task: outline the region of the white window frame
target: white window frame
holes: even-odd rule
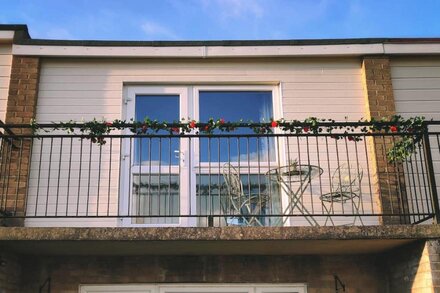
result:
[[[280,284],[256,283],[245,284],[235,283],[215,283],[197,284],[183,283],[181,284],[139,284],[89,285],[84,284],[79,286],[79,293],[101,293],[99,292],[130,293],[200,293],[213,292],[218,293],[297,293],[307,293],[307,284],[303,283],[284,283]]]
[[[179,116],[184,116],[189,114],[189,90],[187,86],[171,85],[166,85],[162,86],[126,86],[125,99],[123,113],[123,119],[129,119],[135,117],[135,102],[136,96],[143,95],[177,95],[180,97],[179,102]],[[130,148],[130,143],[127,138],[121,146],[122,148],[121,176],[120,197],[120,214],[126,214],[129,210],[128,198],[132,193],[132,188],[129,177],[132,176],[132,172],[123,171],[138,167],[134,167],[134,157],[132,154],[131,160],[126,156],[133,147]],[[185,140],[182,140],[180,146],[181,146],[180,153],[180,189],[184,191],[180,193],[180,214],[185,215],[189,213],[188,184],[187,186],[188,179],[185,175],[190,173],[185,170],[189,167],[188,163],[185,159],[188,155],[188,145],[185,144]],[[120,219],[121,226],[138,227],[161,227],[184,226],[188,226],[188,218],[180,217],[178,223],[148,224],[140,224],[132,223],[132,217],[126,217]],[[150,169],[149,167],[141,167],[141,174]],[[122,133],[127,134],[133,134],[127,129]],[[154,167],[151,171],[159,171],[159,167]],[[170,168],[164,168],[165,174]],[[172,167],[171,170],[176,170],[176,167]],[[180,119],[181,117],[176,118]]]
[[[198,121],[200,116],[199,109],[199,95],[200,91],[226,91],[230,92],[251,91],[270,91],[272,94],[272,101],[273,119],[279,119],[283,117],[282,100],[282,84],[258,85],[165,85],[147,85],[143,86],[129,85],[124,87],[125,100],[123,112],[123,119],[129,119],[135,116],[135,110],[133,105],[137,95],[172,94],[185,95],[180,104],[179,115],[185,118],[189,117]],[[197,139],[193,139],[192,145],[190,150],[188,145],[183,145],[181,168],[181,174],[180,187],[188,191],[189,197],[181,196],[180,201],[181,208],[180,211],[182,215],[197,215],[196,182],[196,174],[199,169],[205,170],[208,166],[202,163],[200,169],[197,162],[199,153]],[[182,226],[197,226],[197,219],[189,217],[179,217],[179,224],[133,224],[131,218],[121,218],[120,222],[122,226],[138,227],[159,227]],[[129,181],[127,172],[121,172],[122,176],[121,180],[120,193],[121,205],[122,211],[128,211],[128,206],[127,199],[131,192],[132,186],[129,186]],[[274,163],[282,165],[286,163],[285,137],[279,137],[279,151]],[[282,207],[288,205],[288,198],[282,191],[281,198]],[[132,164],[128,164],[129,159],[121,162],[121,168],[131,168]],[[125,142],[122,146],[122,157],[129,147],[129,143]],[[281,133],[280,129],[275,129],[275,133]],[[196,169],[195,171],[189,169],[189,165]],[[191,162],[186,161],[185,158],[191,158]],[[256,164],[250,168],[256,170]],[[125,130],[127,135],[130,130]],[[211,163],[211,167],[217,165]],[[192,152],[191,156],[188,152]]]

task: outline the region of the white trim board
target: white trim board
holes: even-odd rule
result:
[[[98,293],[102,292],[123,293],[203,293],[207,293],[211,292],[220,293],[307,293],[307,285],[295,283],[295,284],[238,284],[235,283],[231,284],[220,283],[216,284],[185,284],[133,284],[83,285],[79,285],[79,293]]]
[[[51,56],[58,57],[62,56],[71,57],[117,57],[170,58],[214,58],[237,57],[284,57],[307,56],[341,56],[345,55],[354,56],[358,56],[368,54],[383,54],[383,44],[355,44],[353,45],[319,45],[297,46],[207,46],[181,47],[104,47],[82,46],[61,46],[13,45],[13,55]]]
[[[386,44],[378,43],[376,44],[361,44],[311,45],[303,46],[299,45],[293,46],[289,45],[279,46],[198,46],[154,47],[145,47],[139,46],[135,47],[123,46],[125,47],[109,46],[96,47],[94,46],[66,46],[36,45],[13,45],[12,55],[23,55],[65,57],[111,57],[134,58],[235,58],[258,57],[306,57],[347,56],[380,55],[385,54],[389,55],[410,54],[440,54],[440,44],[436,43],[418,44]]]

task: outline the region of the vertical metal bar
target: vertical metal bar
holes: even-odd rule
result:
[[[364,136],[364,146],[366,162],[368,178],[368,182],[370,198],[371,210],[372,213],[375,213],[375,209],[373,197],[373,193],[371,179],[371,173],[370,169],[369,158],[367,142],[366,143],[367,136]]]
[[[333,191],[333,185],[331,168],[330,159],[329,147],[328,140],[328,136],[325,136],[325,142],[326,150],[327,162],[328,178],[329,182],[330,192],[331,194]],[[334,204],[332,195],[331,197],[330,195],[330,208],[331,209],[327,210],[328,217],[326,217],[326,220],[324,225],[326,225],[328,220],[330,220],[333,225],[333,223],[332,214],[334,214],[334,208],[333,204]]]
[[[411,174],[413,186],[412,186],[414,198],[413,202],[415,203],[415,210],[413,210],[414,217],[415,219],[416,217],[418,222],[420,219],[419,210],[419,204],[417,194],[417,190],[415,174],[413,163],[413,156],[411,156],[409,160],[409,165],[411,170],[410,174]]]
[[[422,184],[420,178],[419,165],[417,160],[417,156],[415,153],[413,156],[415,160],[416,175],[419,192],[419,197],[421,210],[418,211],[419,215],[419,220],[421,220],[423,216],[419,213],[424,210],[423,209],[424,205],[423,204],[423,197]]]
[[[218,195],[218,202],[219,212],[221,209],[221,144],[220,137],[217,138],[218,144],[218,172],[217,176],[218,180],[217,179]],[[217,220],[218,226],[220,226],[220,217],[218,217]]]
[[[117,199],[116,203],[117,203],[116,209],[116,213],[119,217],[120,216],[122,212],[120,208],[121,202],[121,194],[129,193],[130,187],[126,188],[125,186],[125,190],[121,190],[121,185],[123,170],[121,170],[125,167],[122,161],[126,159],[124,154],[122,153],[124,141],[122,137],[120,137],[119,140],[119,145],[118,172],[118,182]],[[130,173],[130,164],[128,164],[128,173]]]
[[[402,223],[402,218],[404,223],[405,219],[405,203],[404,201],[402,189],[400,177],[399,163],[395,161],[393,162],[395,173],[395,178],[397,182],[396,191],[396,195],[397,193],[400,202],[401,207],[399,208],[400,220]],[[396,140],[395,141],[395,136],[391,136],[392,141],[392,145],[395,146]]]
[[[73,141],[73,137],[70,137],[70,142],[69,155],[68,174],[67,185],[66,204],[66,209],[65,216],[69,215],[68,214],[69,205],[70,193],[70,189],[71,171],[72,153]]]
[[[434,219],[437,224],[440,223],[440,209],[437,191],[433,162],[431,151],[431,148],[429,138],[429,134],[426,125],[423,134],[425,161],[426,162],[431,192],[432,205],[433,204],[435,218]]]
[[[211,184],[211,137],[208,137],[208,177],[208,211],[209,209],[208,213],[209,215],[212,211],[212,203]]]
[[[358,193],[359,199],[357,208],[357,212],[359,215],[359,209],[360,207],[363,215],[364,213],[364,202],[362,186],[362,180],[359,180],[359,195]],[[358,143],[357,141],[354,141],[356,158],[356,165],[358,177],[359,177],[362,172],[362,179],[363,177],[363,172],[361,167],[360,166],[359,158]]]
[[[42,151],[44,142],[44,138],[42,136],[41,141],[39,153],[39,164],[38,168],[37,185],[36,195],[35,208],[35,212],[34,216],[37,216],[38,210],[39,195],[40,187],[41,172],[42,156]]]
[[[202,158],[202,144],[203,138],[199,138],[198,144],[199,146],[199,152],[198,157],[199,155],[198,162],[198,174],[196,188],[196,199],[201,203],[197,205],[197,214],[200,215],[202,210],[202,174],[201,170]],[[207,208],[207,202],[206,200],[204,206],[206,210]]]
[[[109,216],[110,206],[110,199],[111,189],[111,185],[112,179],[111,181],[112,169],[112,160],[113,142],[113,137],[110,137],[109,148],[109,165],[108,182],[107,201],[107,216]]]
[[[5,191],[5,183],[6,179],[5,175],[6,165],[4,161],[7,156],[6,157],[5,151],[5,147],[8,145],[7,140],[4,136],[1,136],[0,141],[1,142],[0,149],[0,173],[1,177],[0,180],[2,188],[2,190],[0,200],[0,208],[2,208],[5,194],[4,189]]]
[[[391,210],[391,214],[395,214],[393,202],[392,197],[392,192],[390,182],[391,182],[390,177],[389,170],[388,166],[385,166],[385,170],[386,174],[388,191],[388,199],[387,199],[390,203]],[[381,153],[385,156],[382,158],[381,159],[385,161],[387,160],[386,155],[386,148],[385,141],[387,136],[383,135],[382,136],[382,141],[381,139],[382,145],[381,143],[382,151]]]
[[[25,188],[24,208],[24,210],[23,211],[25,216],[27,216],[27,207],[29,196],[29,183],[30,179],[31,167],[33,148],[33,142],[34,138],[32,137],[33,138],[29,138],[29,156],[28,161],[27,176],[27,180]]]
[[[18,198],[20,185],[21,171],[22,162],[23,150],[23,138],[21,138],[20,141],[20,146],[19,157],[18,168],[17,173],[18,173],[16,181],[17,181],[16,187],[15,202],[14,209],[14,213],[12,214],[16,215],[18,204]],[[25,200],[24,198],[23,200]]]
[[[262,198],[261,195],[261,188],[262,190],[261,181],[261,164],[260,159],[261,161],[260,154],[260,138],[258,135],[256,138],[256,143],[257,161],[257,168],[258,168],[257,172],[258,176],[257,175],[258,181],[258,204],[261,205]],[[268,184],[270,184],[270,177],[269,179]],[[266,173],[269,175],[270,176],[270,173]],[[270,202],[266,204],[269,204],[270,206]],[[270,210],[269,213],[271,213]],[[269,221],[270,223],[270,218]]]
[[[348,137],[344,136],[344,141],[346,153],[347,167],[348,174],[349,178],[349,186],[351,195],[353,194],[352,177],[351,171],[351,167],[349,153],[348,147],[347,138]],[[355,211],[354,202],[354,198],[351,196],[352,212],[354,215]],[[341,200],[344,201],[344,199]]]
[[[101,174],[102,156],[102,144],[100,144],[99,147],[99,152],[98,169],[98,173],[97,190],[97,199],[96,216],[100,215],[99,214],[99,207],[100,193],[101,185],[100,187],[101,178]]]
[[[161,202],[162,198],[161,187],[162,173],[161,175],[162,163],[162,137],[160,137],[159,140],[159,165],[158,184],[158,215],[161,215]]]
[[[81,184],[82,168],[82,164],[83,146],[83,138],[81,138],[80,140],[80,144],[79,161],[79,165],[78,180],[78,184],[77,199],[76,216],[78,216],[79,212],[79,203],[81,196]]]
[[[251,205],[251,179],[250,158],[250,154],[249,141],[249,137],[246,137],[246,153],[248,169],[247,175],[248,179],[248,200]]]
[[[410,168],[408,162],[408,160],[405,160],[404,163],[404,171],[405,169],[404,175],[406,184],[405,185],[407,195],[408,199],[408,205],[410,217],[410,219],[415,219],[414,212],[414,199],[412,187],[411,183]]]
[[[299,141],[300,137],[297,136],[296,139],[297,143],[298,155],[298,162],[299,170],[302,170],[302,163],[301,156],[302,158],[300,142]],[[300,208],[298,205],[298,209],[299,209],[301,213],[304,213],[304,199],[303,192],[301,191],[299,200],[301,204],[300,203]],[[304,184],[303,181],[303,175],[302,177],[300,173],[299,178],[300,182],[299,184],[301,189]],[[289,185],[291,185],[291,178],[289,175]],[[293,212],[293,209],[292,210]]]
[[[59,193],[60,185],[60,179],[61,173],[62,159],[63,141],[63,137],[61,137],[60,140],[60,151],[59,156],[58,173],[57,184],[56,197],[55,212],[55,216],[59,215],[58,214]]]
[[[313,191],[313,184],[310,177],[309,177],[310,183],[309,182],[310,195],[311,213],[314,214],[314,208]],[[310,137],[306,136],[306,143],[307,161],[307,165],[309,166],[311,165],[310,154],[309,138]]]
[[[340,166],[341,167],[339,155],[338,141],[336,138],[335,143],[336,154],[338,169],[338,174],[339,188],[343,187],[342,186],[341,170]],[[345,214],[344,208],[344,204],[342,199],[341,202],[341,206],[342,214]]]
[[[129,165],[128,183],[128,187],[127,206],[127,216],[130,216],[131,214],[131,199],[133,191],[132,180],[133,180],[132,175],[133,177],[133,166],[135,162],[134,163],[133,156],[133,139],[130,135],[129,140],[129,162],[128,167]]]
[[[318,137],[316,135],[315,137],[316,145],[317,159],[317,163],[319,168],[321,168],[320,156],[319,141]],[[319,191],[321,195],[323,194],[322,183],[322,176],[318,176],[319,178]],[[322,201],[321,204],[321,213],[324,214],[324,205]]]
[[[7,165],[8,167],[6,185],[5,204],[5,210],[7,210],[7,206],[9,190],[11,173],[12,150],[15,146],[14,141],[14,139],[12,139],[10,144],[9,155],[7,159]]]
[[[192,138],[188,137],[189,142],[188,144],[189,146],[187,166],[190,173],[189,176],[190,176],[188,184],[189,184],[189,191],[190,193],[188,198],[189,202],[189,212],[190,217],[191,221],[193,217],[192,204],[192,197],[195,196],[191,193],[192,191],[192,186],[193,182],[192,178],[193,174],[192,157]],[[180,203],[181,185],[180,186],[181,170],[181,161],[179,158],[178,171],[178,182],[179,198],[179,202]],[[179,138],[179,151],[181,148],[181,142]],[[180,214],[180,204],[178,206],[179,216]]]
[[[87,186],[87,190],[86,209],[86,216],[90,215],[89,214],[89,210],[90,192],[91,175],[91,171],[92,153],[93,144],[92,140],[90,140],[89,155],[88,174]]]
[[[47,186],[46,201],[45,212],[45,216],[47,216],[47,214],[49,203],[50,182],[51,172],[52,155],[53,151],[53,137],[50,138],[49,162],[48,171]]]
[[[149,164],[148,183],[148,215],[151,215],[152,213],[153,199],[152,194],[152,190],[151,186],[152,182],[152,137],[148,138],[148,144],[149,154],[148,156],[149,160]]]
[[[169,160],[168,181],[168,200],[165,201],[166,213],[166,215],[170,215],[171,214],[170,210],[171,204],[171,175],[172,171],[171,166],[172,154],[172,150],[171,145],[172,147],[172,140],[170,136],[169,138]],[[180,158],[180,154],[179,152],[179,156]],[[168,201],[168,205],[167,202],[167,201]]]
[[[287,148],[287,165],[288,167],[287,172],[291,171],[290,170],[290,165],[292,162],[291,158],[290,141],[291,136],[287,136],[286,138]],[[278,167],[274,176],[276,176],[274,180],[278,183],[280,182],[282,178],[277,176],[282,176],[282,170]],[[292,202],[291,198],[290,200],[291,195],[290,194],[286,194],[287,198],[287,206],[285,209],[284,207],[280,210],[283,211],[287,211],[286,209],[290,206],[290,202]],[[288,176],[288,178],[284,179],[288,181],[289,188],[291,188],[291,176]],[[280,199],[281,199],[282,189],[281,184],[279,184],[280,195]],[[284,217],[281,217],[281,223],[284,223]],[[271,183],[270,180],[269,183]],[[293,213],[293,208],[292,211]],[[286,215],[281,215],[284,216]]]
[[[135,140],[139,142],[138,147],[139,158],[138,167],[138,187],[136,196],[136,200],[137,210],[136,214],[138,217],[141,213],[141,211],[140,207],[141,201],[140,196],[141,198],[142,180],[142,137],[137,137]]]
[[[428,188],[429,183],[425,182],[427,181],[427,178],[425,178],[427,174],[425,171],[422,154],[422,147],[420,143],[418,145],[418,153],[420,161],[421,172],[423,184],[423,194],[425,195],[423,200],[426,200],[426,205],[424,204],[422,204],[423,213],[430,212],[429,201],[430,193],[429,186]],[[425,206],[426,208],[427,206],[427,211],[425,211]],[[426,217],[426,215],[423,215],[423,217]]]

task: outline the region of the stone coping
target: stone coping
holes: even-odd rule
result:
[[[332,240],[395,239],[433,239],[440,238],[440,225],[433,224],[431,225],[410,225],[376,226],[362,226],[312,227],[211,227],[207,228],[183,227],[154,228],[150,227],[142,228],[137,228],[114,227],[110,228],[92,227],[43,227],[39,228],[31,227],[0,227],[0,241],[46,241],[50,240],[59,241],[173,241],[227,241],[290,240]]]

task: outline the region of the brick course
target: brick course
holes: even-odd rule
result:
[[[386,157],[386,152],[393,144],[392,137],[376,137],[368,139],[370,158],[374,161],[372,165],[373,177],[376,186],[377,202],[380,207],[383,214],[391,214],[387,216],[383,216],[381,220],[383,224],[399,224],[408,222],[407,217],[397,216],[392,216],[392,214],[401,215],[407,212],[406,202],[406,190],[404,186],[404,180],[403,165],[389,163]],[[391,77],[390,61],[388,57],[375,57],[365,57],[362,62],[362,71],[365,100],[366,118],[379,120],[384,117],[389,117],[396,114],[392,82]]]

